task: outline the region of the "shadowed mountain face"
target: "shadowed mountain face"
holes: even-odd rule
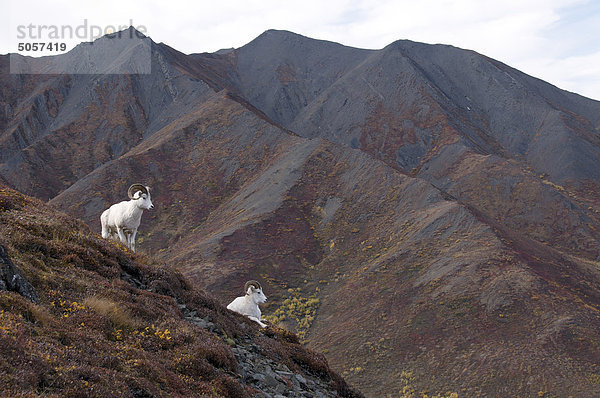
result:
[[[600,305],[600,103],[561,90],[479,54],[447,46],[398,41],[381,50],[360,50],[280,31],[268,31],[244,47],[228,52],[185,55],[164,45],[152,43],[151,75],[7,75],[8,59],[1,57],[0,178],[19,190],[41,197],[99,230],[99,214],[112,203],[124,199],[128,184],[140,181],[152,186],[155,209],[144,213],[136,247],[178,267],[189,278],[227,304],[248,279],[260,279],[269,300],[262,313],[295,332],[311,347],[325,352],[331,364],[368,396],[428,391],[480,395],[535,395],[540,391],[557,395],[591,396],[598,393]]]

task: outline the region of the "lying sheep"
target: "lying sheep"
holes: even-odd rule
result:
[[[244,288],[245,296],[234,299],[226,308],[246,316],[250,319],[258,323],[263,328],[267,326],[261,319],[261,311],[258,305],[266,302],[267,298],[264,294],[260,285],[257,281],[251,280],[246,283]]]
[[[154,207],[151,200],[150,188],[141,184],[132,184],[128,190],[128,195],[131,200],[114,204],[108,209],[103,212],[100,218],[102,226],[102,237],[106,238],[110,237],[118,239],[133,251],[135,252],[135,239],[143,211]]]

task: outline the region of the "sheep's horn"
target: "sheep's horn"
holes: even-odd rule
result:
[[[134,199],[133,195],[134,197],[135,192],[140,191],[147,194],[149,193],[149,188],[141,184],[133,184],[129,187],[128,192],[128,196],[130,199]]]
[[[247,282],[246,283],[244,289],[244,293],[247,293],[249,287],[252,286],[256,288],[257,289],[261,289],[261,287],[260,283],[254,280],[252,280]]]

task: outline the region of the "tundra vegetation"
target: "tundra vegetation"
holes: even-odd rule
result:
[[[324,357],[302,347],[292,333],[274,327],[263,333],[255,324],[232,314],[214,299],[192,288],[183,275],[144,255],[127,251],[121,243],[101,238],[80,221],[53,210],[43,203],[0,185],[0,243],[14,264],[37,292],[37,303],[16,292],[0,290],[0,396],[54,396],[59,397],[98,396],[155,396],[188,397],[192,396],[251,397],[257,392],[242,381],[232,348],[245,341],[267,358],[285,366],[295,373],[319,378],[342,396],[353,397],[362,396],[349,388],[342,378],[330,370]],[[189,322],[182,311],[192,311],[198,318],[210,319],[217,333]]]

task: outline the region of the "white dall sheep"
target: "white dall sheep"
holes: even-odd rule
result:
[[[119,240],[135,252],[135,239],[143,211],[154,207],[151,200],[150,188],[141,184],[134,184],[129,187],[128,191],[129,201],[123,201],[113,205],[102,213],[101,217],[102,231],[102,237],[107,238],[111,237]]]
[[[226,308],[230,310],[241,314],[258,323],[263,328],[267,326],[261,318],[261,311],[258,305],[266,302],[267,298],[264,294],[260,285],[257,281],[251,280],[246,283],[244,288],[245,292],[245,296],[234,299]]]

